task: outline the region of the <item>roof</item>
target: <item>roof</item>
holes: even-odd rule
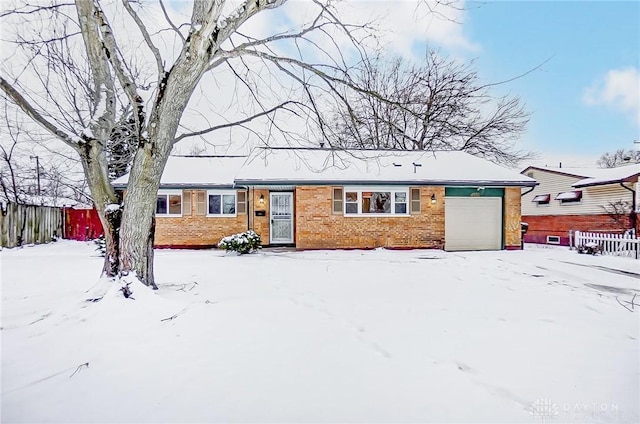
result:
[[[428,152],[424,151],[350,150],[290,148],[257,148],[248,157],[240,156],[201,157],[170,156],[161,179],[161,187],[179,187],[251,185],[267,186],[317,184],[382,184],[393,185],[422,184],[460,186],[468,185],[499,186],[534,186],[538,183],[531,178],[478,157],[459,151]],[[115,187],[125,187],[128,180],[128,174],[114,181]]]
[[[246,156],[169,156],[160,181],[161,187],[190,187],[233,186],[235,182],[234,179],[236,174],[247,158]],[[127,174],[113,181],[114,187],[126,187],[129,178],[129,174]]]
[[[615,183],[628,182],[633,181],[634,177],[636,180],[640,174],[640,164],[633,164],[635,165],[630,165],[613,168],[600,169],[592,175],[571,185],[574,187],[587,187],[591,186]]]
[[[640,174],[640,164],[632,164],[613,168],[577,168],[543,167],[538,167],[532,166],[528,167],[521,172],[523,174],[532,169],[580,178],[581,179],[572,184],[573,187],[585,187],[608,184],[634,181]]]
[[[236,177],[236,183],[248,185],[261,185],[285,183],[312,184],[316,183],[353,184],[402,184],[463,185],[512,186],[534,186],[538,183],[532,178],[461,151],[436,151],[342,150],[320,149],[281,149],[255,149],[245,164],[239,171]]]

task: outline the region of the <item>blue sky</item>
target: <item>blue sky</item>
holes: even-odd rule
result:
[[[522,144],[541,153],[543,162],[563,160],[566,165],[586,165],[590,158],[597,158],[601,153],[619,148],[634,148],[634,140],[640,140],[639,118],[640,18],[640,2],[586,1],[510,1],[484,3],[467,3],[463,31],[468,40],[477,46],[474,52],[465,52],[465,57],[476,57],[480,76],[490,81],[499,81],[519,75],[549,60],[539,69],[518,80],[501,87],[500,91],[520,95],[532,115],[528,130]]]

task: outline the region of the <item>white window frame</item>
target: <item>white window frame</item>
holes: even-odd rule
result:
[[[183,194],[183,190],[162,189],[157,191],[157,196],[167,196],[167,213],[157,213],[157,203],[156,206],[156,216],[161,217],[183,217],[183,209],[184,203]],[[180,214],[175,214],[169,213],[170,208],[169,201],[169,195],[180,195]]]
[[[237,190],[207,190],[206,194],[205,203],[206,216],[209,217],[225,218],[226,217],[237,217]],[[214,214],[210,213],[209,208],[209,195],[217,195],[221,196],[220,202],[220,214]],[[234,214],[227,214],[223,213],[224,203],[222,197],[226,195],[234,195]]]
[[[410,186],[345,186],[343,189],[343,216],[348,217],[364,217],[368,216],[375,217],[410,217]],[[391,192],[391,204],[390,213],[362,213],[362,192]],[[347,206],[346,196],[348,192],[350,193],[354,192],[357,193],[357,213],[347,213]],[[405,202],[403,203],[406,207],[404,213],[396,213],[395,210],[396,203],[395,198],[396,193],[405,193]]]
[[[547,244],[559,245],[561,241],[560,238],[560,236],[550,236],[548,235],[546,240]]]

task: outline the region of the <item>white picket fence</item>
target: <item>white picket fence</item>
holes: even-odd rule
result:
[[[618,234],[598,233],[575,231],[575,242],[574,246],[579,247],[583,245],[594,244],[598,246],[601,253],[603,254],[640,259],[640,240],[632,234]]]

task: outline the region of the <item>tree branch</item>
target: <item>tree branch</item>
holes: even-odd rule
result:
[[[152,53],[155,59],[158,73],[158,77],[161,78],[164,72],[164,68],[162,58],[159,49],[154,45],[150,35],[141,19],[131,6],[129,0],[122,0],[123,5],[129,14],[133,19],[138,27],[143,37],[145,42]]]
[[[214,126],[204,130],[181,134],[181,135],[175,138],[175,144],[185,138],[189,137],[200,136],[214,131],[245,124],[255,119],[272,113],[280,109],[287,109],[286,106],[290,104],[295,104],[300,105],[300,102],[291,101],[287,101],[272,108],[258,113],[244,119],[229,123]]]
[[[51,134],[76,150],[78,149],[78,144],[66,133],[58,128],[41,114],[9,83],[2,77],[0,75],[0,87],[12,100],[20,109],[38,124]]]

